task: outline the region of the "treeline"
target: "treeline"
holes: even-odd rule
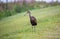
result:
[[[2,18],[14,15],[18,13],[24,12],[28,10],[29,9],[30,10],[42,8],[53,6],[60,5],[60,3],[58,2],[54,2],[48,3],[44,1],[40,2],[36,2],[36,1],[33,3],[27,3],[24,1],[22,5],[20,5],[16,3],[5,3],[1,2],[0,5],[0,19],[2,19]]]

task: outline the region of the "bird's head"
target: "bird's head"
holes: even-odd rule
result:
[[[28,10],[26,11],[28,12],[23,15],[25,16],[26,14],[30,14],[32,13]]]
[[[28,9],[27,13],[31,13]]]

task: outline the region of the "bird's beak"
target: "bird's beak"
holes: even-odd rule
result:
[[[25,17],[27,13],[25,13],[24,15]]]
[[[26,15],[25,13],[24,16]]]

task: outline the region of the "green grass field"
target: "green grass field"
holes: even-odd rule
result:
[[[5,19],[0,20],[0,39],[60,39],[60,6],[53,6],[55,7],[50,7],[46,8],[33,10],[31,11],[33,16],[35,16],[37,20],[38,24],[36,27],[35,32],[32,31],[32,27],[30,23],[28,15],[24,16],[24,15],[26,12],[12,16],[4,18]]]

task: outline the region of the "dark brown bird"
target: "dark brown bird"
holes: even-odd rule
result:
[[[32,26],[32,29],[36,30],[35,29],[36,24],[37,26],[37,21],[35,17],[33,16],[32,16],[30,11],[27,11],[28,15],[29,13],[30,22]]]

